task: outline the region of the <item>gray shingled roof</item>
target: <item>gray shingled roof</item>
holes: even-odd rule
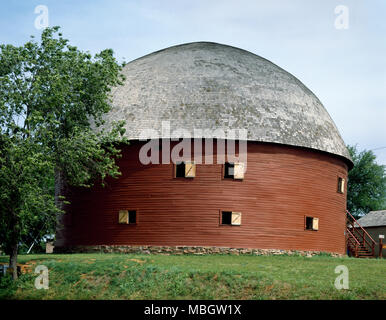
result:
[[[386,210],[380,210],[378,211],[371,211],[366,215],[359,219],[358,218],[358,223],[360,224],[364,227],[385,226],[386,226]]]
[[[170,121],[171,131],[180,128],[189,130],[193,138],[193,129],[248,129],[248,140],[276,143],[305,147],[324,151],[341,156],[351,161],[348,151],[333,121],[317,97],[294,76],[262,57],[241,49],[221,44],[206,42],[197,42],[175,46],[155,52],[130,62],[124,67],[123,72],[127,79],[123,85],[113,89],[113,110],[108,114],[106,125],[112,120],[126,119],[126,136],[130,139],[139,139],[141,129],[155,129],[161,134],[162,121]],[[166,139],[170,136],[161,135]]]

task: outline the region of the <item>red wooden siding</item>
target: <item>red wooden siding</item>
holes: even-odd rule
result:
[[[96,187],[92,189],[73,189],[70,206],[64,222],[65,228],[64,238],[57,238],[56,246],[89,245],[146,245],[169,246],[215,246],[245,248],[260,248],[306,250],[316,250],[340,253],[345,253],[345,228],[346,186],[344,195],[337,192],[338,177],[343,177],[347,183],[347,167],[344,160],[329,154],[313,150],[274,144],[248,142],[247,170],[243,180],[222,179],[222,164],[197,164],[195,179],[173,178],[173,164],[143,165],[139,162],[138,153],[142,143],[134,142],[129,146],[124,148],[123,156],[119,161],[122,175],[118,180],[110,179],[106,188]],[[241,226],[220,225],[220,211],[233,211],[242,213]],[[137,210],[137,225],[118,224],[119,210]],[[319,231],[305,230],[305,216],[319,217]]]

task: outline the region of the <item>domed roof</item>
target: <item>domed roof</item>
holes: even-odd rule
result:
[[[346,147],[331,117],[316,96],[294,76],[262,57],[241,49],[221,44],[206,42],[196,42],[170,47],[150,54],[128,63],[123,69],[123,73],[126,77],[124,84],[112,89],[113,107],[106,118],[107,124],[112,120],[126,120],[126,136],[130,139],[140,139],[142,129],[153,129],[160,133],[157,137],[170,138],[167,133],[161,131],[163,121],[169,121],[171,132],[177,129],[187,129],[194,138],[194,129],[248,129],[248,140],[275,143],[312,148],[341,156],[351,161]]]

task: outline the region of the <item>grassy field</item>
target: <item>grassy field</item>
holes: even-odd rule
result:
[[[194,256],[114,254],[79,254],[63,255],[24,255],[19,257],[19,262],[24,265],[24,273],[15,284],[3,277],[0,281],[0,299],[386,299],[386,261],[377,259],[334,258],[326,256],[317,256],[310,258],[298,256],[243,256],[221,255]],[[49,290],[37,290],[34,285],[37,276],[34,272],[36,266],[42,264],[49,268]],[[349,271],[349,290],[337,290],[334,285],[335,278],[339,275],[334,272],[337,265],[346,265]],[[8,262],[7,257],[1,256],[0,262]]]

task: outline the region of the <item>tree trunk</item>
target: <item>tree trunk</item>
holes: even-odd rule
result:
[[[17,268],[18,247],[18,243],[17,242],[11,246],[10,257],[9,268],[11,268],[12,272],[12,276],[15,281],[18,277]]]
[[[65,191],[64,184],[64,179],[62,171],[60,169],[56,169],[55,172],[55,204],[58,209],[62,210],[64,209],[64,205],[63,200],[59,197],[64,196]]]
[[[56,245],[60,246],[64,245],[65,238],[63,225],[64,221],[63,213],[65,209],[64,199],[60,198],[66,195],[67,187],[66,181],[62,172],[58,167],[55,171],[55,204],[57,208],[61,211],[57,216],[56,229]]]
[[[7,242],[7,250],[6,250],[10,257],[9,262],[9,266],[10,270],[8,271],[12,271],[12,276],[15,281],[18,278],[17,267],[18,249],[19,245],[20,235],[19,218],[17,214],[16,215],[16,210],[11,210],[13,211],[9,212],[10,216],[9,227],[12,231],[11,230],[10,236]],[[17,203],[17,200],[14,200],[13,203]],[[17,199],[15,196],[13,199]]]

